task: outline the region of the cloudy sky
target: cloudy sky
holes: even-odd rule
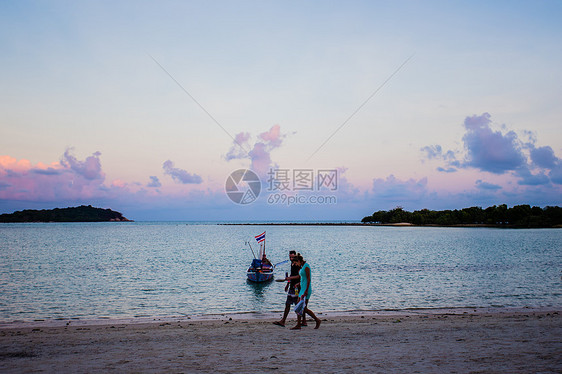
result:
[[[171,1],[2,1],[0,14],[0,213],[86,204],[117,210],[135,220],[354,220],[381,209],[451,209],[502,204],[562,205],[562,25],[562,2],[554,1]],[[239,169],[253,169],[262,182],[259,198],[250,204],[232,203],[224,188],[230,173]],[[337,185],[317,178],[327,171],[336,175]],[[252,190],[244,180],[233,183],[241,192]],[[313,178],[308,190],[303,174]],[[303,199],[289,205],[288,197]]]

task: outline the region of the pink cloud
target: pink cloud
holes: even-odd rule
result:
[[[373,179],[372,196],[375,201],[384,202],[387,209],[399,205],[403,206],[405,204],[415,204],[426,199],[429,193],[427,185],[427,176],[418,180],[413,179],[403,180],[398,179],[394,175],[390,175],[385,179],[379,178]]]
[[[152,188],[158,188],[162,186],[162,185],[160,181],[157,176],[149,176],[150,180],[150,182],[145,186]]]
[[[532,131],[523,131],[529,139],[526,143],[512,130],[508,130],[507,125],[502,125],[500,130],[493,130],[491,116],[488,112],[481,115],[474,115],[465,118],[464,123],[465,133],[462,139],[465,150],[464,160],[457,158],[457,153],[452,151],[444,152],[440,145],[426,146],[420,149],[424,153],[427,160],[440,160],[446,163],[445,167],[437,167],[438,171],[448,173],[455,172],[459,169],[465,169],[469,168],[498,175],[510,174],[516,178],[519,185],[536,186],[541,185],[562,184],[562,160],[556,156],[551,146],[536,147],[537,137]]]
[[[100,154],[98,151],[81,162],[67,150],[58,163],[54,162],[49,165],[40,162],[34,165],[28,160],[24,159],[18,160],[10,156],[0,156],[0,199],[11,200],[36,201],[54,201],[62,199],[70,200],[81,198],[89,198],[103,194],[103,183],[105,176],[101,169],[101,164],[99,158]]]
[[[250,169],[257,173],[262,178],[266,178],[268,170],[273,167],[270,152],[281,146],[286,135],[281,133],[281,129],[279,125],[274,125],[269,130],[258,135],[258,139],[247,153],[246,147],[250,148],[250,133],[242,132],[236,135],[234,143],[225,157],[227,161],[235,159],[244,159],[248,158],[251,160]]]
[[[244,132],[236,134],[233,145],[225,157],[227,161],[234,159],[239,159],[243,158],[247,156],[247,150],[249,147],[248,143],[251,137],[250,133]]]
[[[89,180],[99,179],[102,180],[105,178],[105,174],[101,171],[101,163],[99,157],[101,154],[100,152],[96,152],[91,156],[87,157],[84,161],[79,161],[76,157],[71,154],[71,149],[67,149],[61,159],[60,164],[64,167],[69,168],[75,172],[76,174],[81,175],[85,178]]]
[[[168,160],[163,163],[163,167],[164,173],[171,176],[173,180],[179,183],[186,184],[201,184],[203,181],[200,175],[188,173],[186,170],[174,167],[174,163],[170,160]]]
[[[250,168],[254,171],[261,177],[265,176],[269,170],[272,165],[270,154],[270,150],[265,143],[256,143],[252,149],[249,153],[249,156],[251,160],[251,164]]]
[[[259,135],[259,138],[262,140],[272,148],[276,148],[280,146],[285,136],[281,134],[280,125],[276,124],[270,128],[270,130]]]
[[[491,127],[491,117],[489,113],[485,113],[480,116],[474,115],[465,119],[464,125],[467,131],[463,137],[463,141],[467,150],[467,166],[473,167],[496,174],[502,174],[508,171],[517,169],[526,163],[526,158],[523,154],[521,148],[521,143],[514,131],[508,131],[506,134],[501,131],[494,131]]]
[[[113,187],[124,188],[128,186],[128,184],[124,181],[120,179],[116,179],[112,181],[112,185]]]
[[[23,209],[59,207],[80,204],[90,204],[103,207],[125,208],[152,207],[152,209],[163,209],[167,206],[177,210],[178,202],[184,202],[216,205],[216,198],[210,198],[209,201],[201,202],[201,196],[195,191],[186,192],[182,191],[163,193],[157,187],[162,187],[158,177],[152,175],[150,184],[145,187],[142,183],[127,181],[117,177],[106,183],[99,152],[94,153],[84,159],[79,159],[68,149],[63,154],[58,162],[35,164],[26,159],[17,159],[8,155],[0,156],[0,212],[5,213]],[[168,162],[164,172],[182,183],[201,183],[201,177],[189,174],[181,169],[174,168],[173,163]],[[224,197],[225,205],[229,203],[222,189],[217,192]]]
[[[19,160],[7,155],[3,155],[5,156],[0,156],[0,176],[4,176],[8,171],[19,172],[25,171],[31,169],[31,162],[25,159]]]

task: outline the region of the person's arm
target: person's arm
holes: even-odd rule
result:
[[[310,275],[310,268],[306,266],[305,271],[307,277],[307,281],[306,288],[303,294],[303,297],[307,298],[306,297],[308,293],[308,291],[310,287],[311,280]]]

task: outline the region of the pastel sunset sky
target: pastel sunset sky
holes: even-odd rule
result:
[[[407,209],[452,209],[503,204],[562,205],[562,1],[68,1],[2,1],[0,5],[0,214],[23,209],[43,209],[84,204],[113,209],[134,220],[359,220],[372,212],[401,206]],[[269,190],[268,175],[270,171],[312,170],[315,176],[322,170],[337,170],[336,189]],[[259,197],[251,205],[231,202],[224,188],[231,171],[253,169],[263,182]],[[281,193],[291,196],[336,196],[336,203],[273,204],[271,197]]]

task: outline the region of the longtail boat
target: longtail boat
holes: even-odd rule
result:
[[[254,259],[253,259],[251,264],[247,271],[247,279],[252,282],[265,282],[273,280],[275,266],[268,260],[266,256],[265,245],[265,230],[262,234],[255,236],[256,241],[260,244],[260,249],[258,252],[258,257],[256,258],[255,254],[249,242],[247,242],[254,255]]]

